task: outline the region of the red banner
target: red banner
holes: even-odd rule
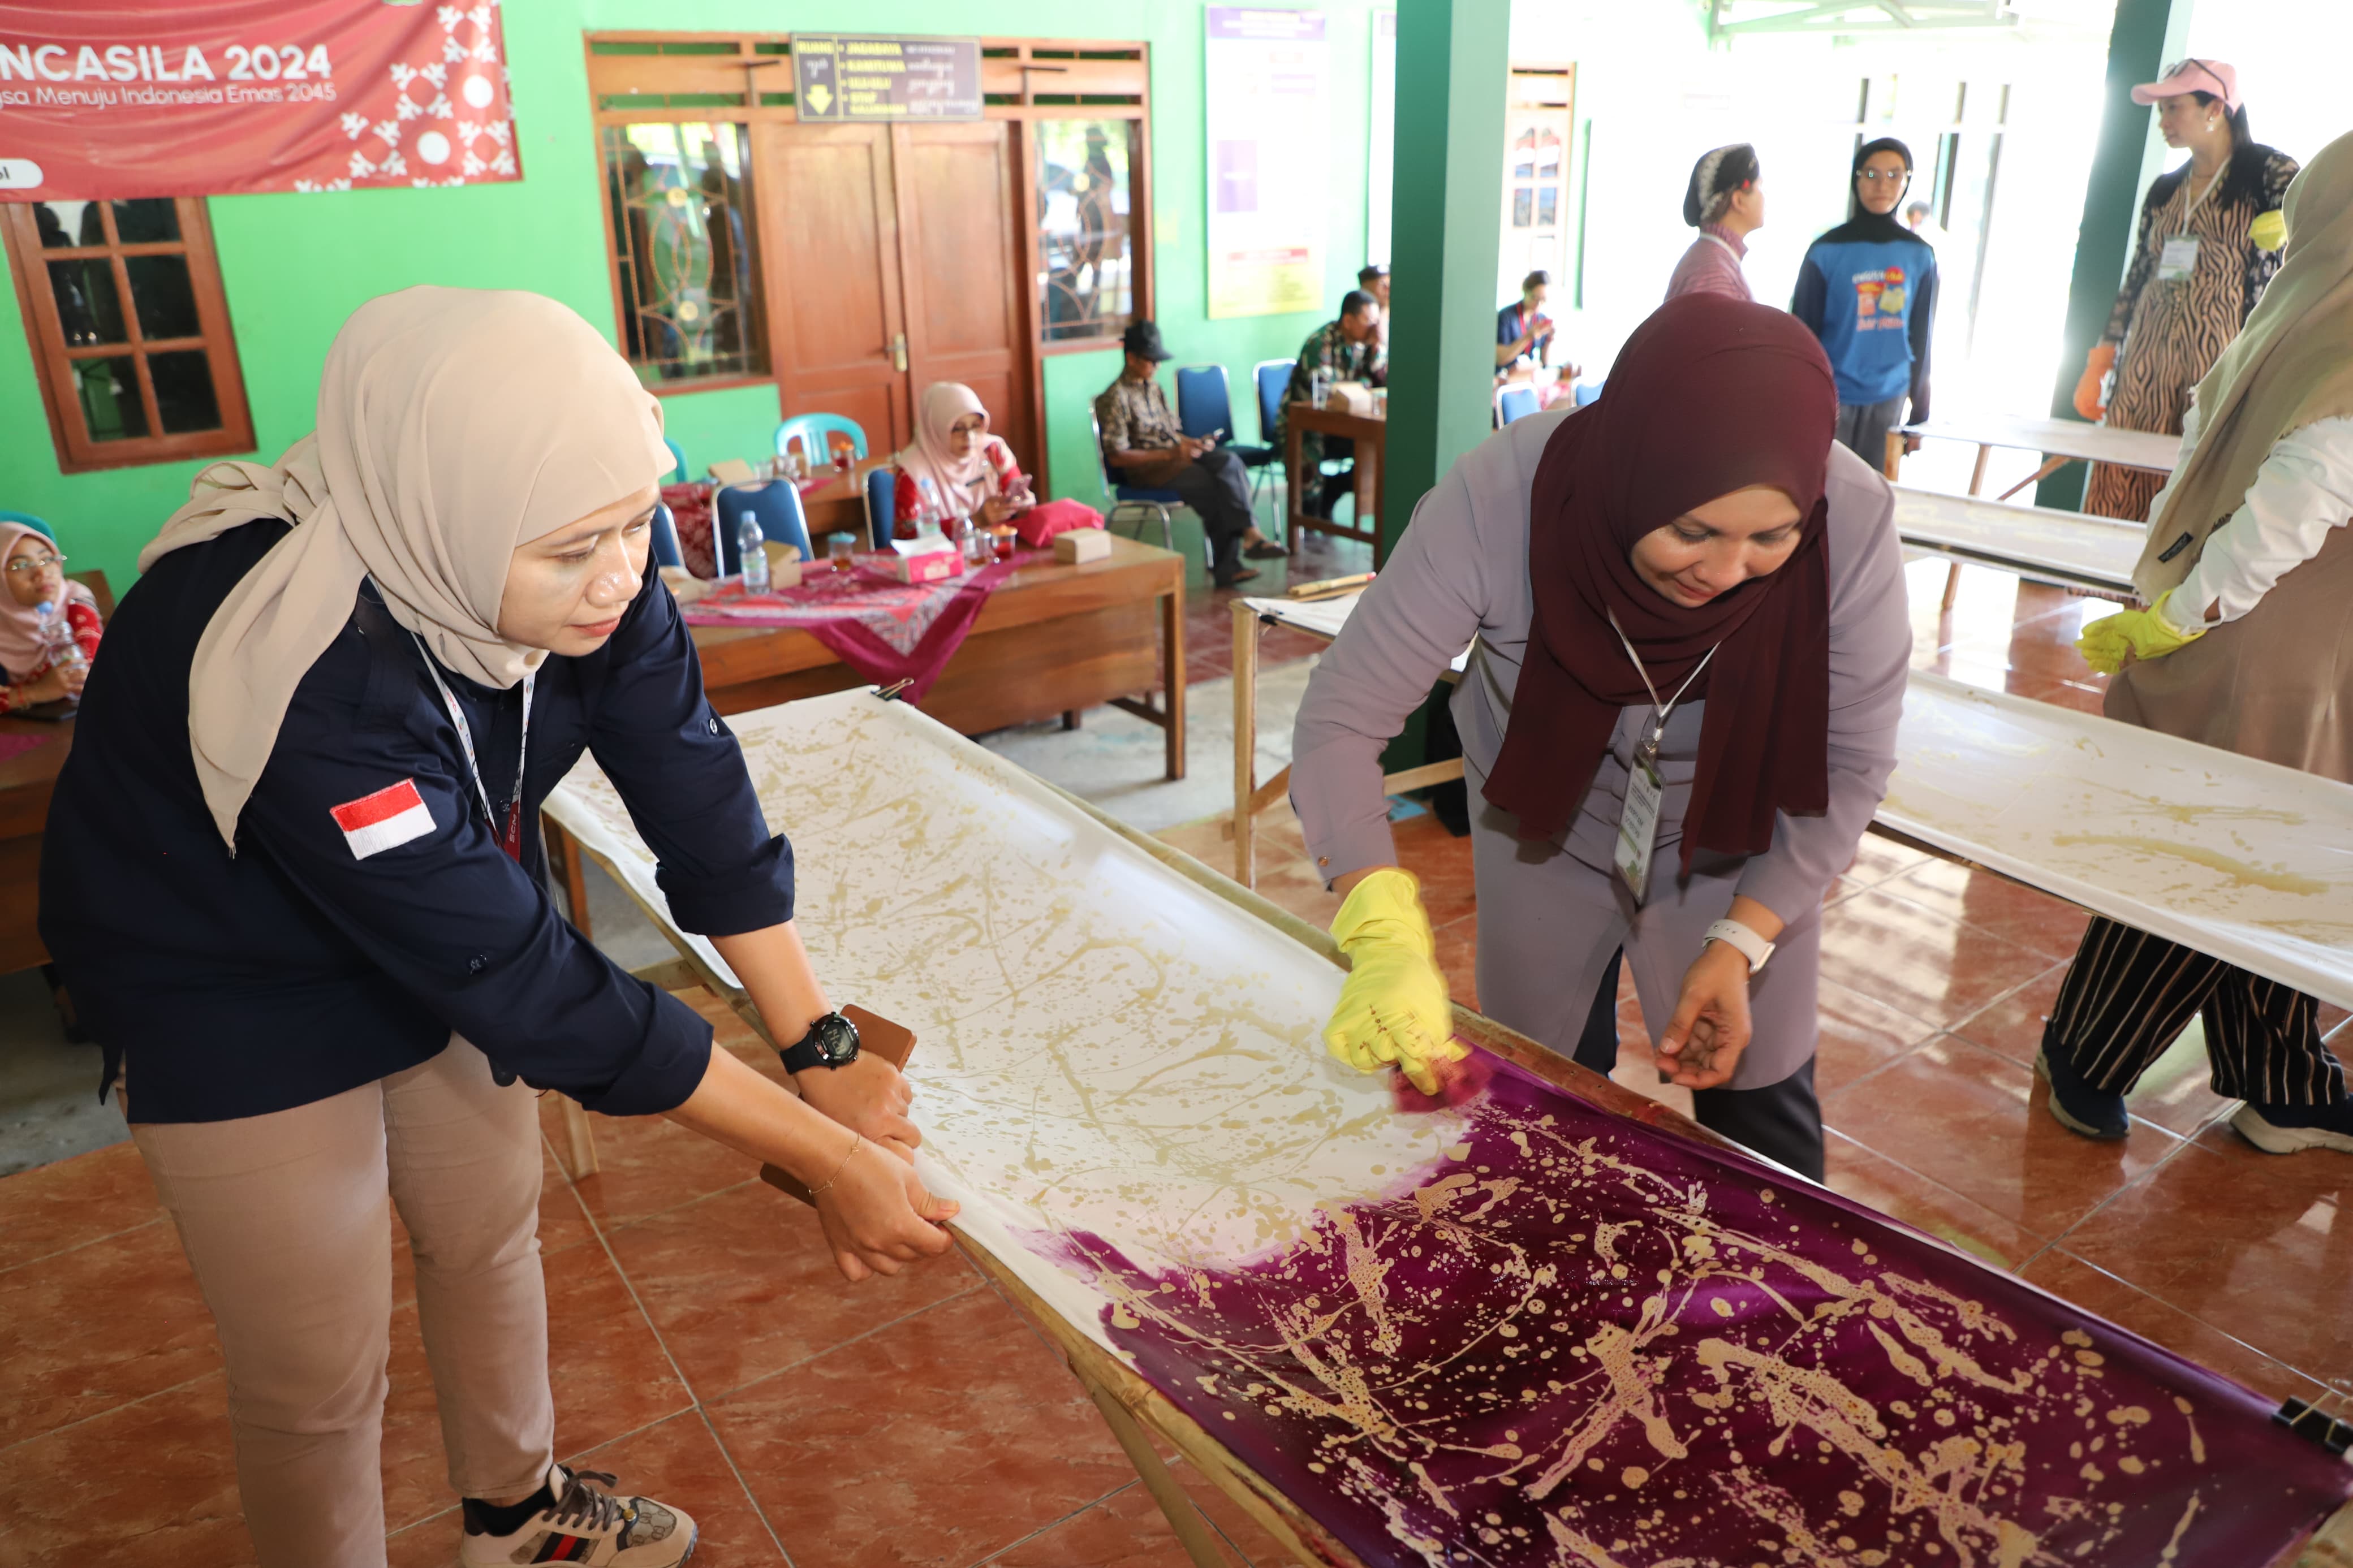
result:
[[[141,6],[74,7],[0,0],[0,200],[131,197],[461,184],[521,178],[496,0],[467,5],[388,3],[385,0],[180,0]]]

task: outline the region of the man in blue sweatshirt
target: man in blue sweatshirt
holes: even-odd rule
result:
[[[1820,339],[1833,367],[1840,404],[1837,438],[1876,468],[1884,467],[1887,434],[1904,421],[1906,396],[1913,425],[1928,419],[1930,344],[1938,279],[1934,249],[1893,216],[1911,183],[1912,159],[1905,142],[1884,137],[1862,146],[1854,161],[1850,220],[1816,238],[1803,259],[1790,309]]]

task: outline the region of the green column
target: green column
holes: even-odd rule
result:
[[[1389,399],[1380,527],[1386,549],[1395,547],[1418,500],[1459,457],[1489,434],[1505,113],[1509,68],[1510,0],[1399,0],[1396,91]]]
[[[2164,63],[2182,58],[2193,0],[2117,0],[2103,91],[2105,110],[2087,187],[2069,293],[2063,351],[2051,405],[2054,417],[2075,418],[2072,397],[2088,353],[2103,331],[2127,265],[2142,194],[2167,153],[2150,110],[2130,101],[2131,86],[2158,79]],[[2068,510],[2080,508],[2087,466],[2072,463],[2038,485],[2036,499],[2040,505]]]

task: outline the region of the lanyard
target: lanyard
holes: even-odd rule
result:
[[[1655,718],[1650,735],[1637,747],[1636,763],[1646,766],[1655,763],[1669,717],[1689,687],[1705,668],[1721,644],[1713,647],[1664,703],[1660,702],[1657,689],[1630,639],[1620,626],[1613,612],[1609,613],[1609,620],[1649,692],[1654,709]]]
[[[448,710],[461,745],[487,822],[496,829],[500,823],[483,784],[469,721],[420,637],[412,630],[412,637],[425,658],[426,667]],[[521,810],[524,767],[536,671],[533,669],[523,677],[522,727],[515,788],[509,803],[501,846],[504,852],[519,864],[522,846]]]
[[[2189,205],[2180,217],[2178,235],[2186,236],[2190,232],[2189,226],[2192,219],[2216,187],[2229,167],[2227,161],[2207,183]]]

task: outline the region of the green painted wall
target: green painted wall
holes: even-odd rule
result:
[[[1152,47],[1155,279],[1157,315],[1178,363],[1225,363],[1236,392],[1238,436],[1257,434],[1247,376],[1257,360],[1289,356],[1326,314],[1205,321],[1203,12],[1199,0],[998,0],[983,15],[946,0],[870,0],[854,7],[736,0],[545,0],[503,10],[524,180],[462,189],[216,197],[211,216],[262,458],[272,458],[311,427],[318,374],[332,336],[353,307],[377,294],[417,283],[533,289],[566,302],[610,333],[613,326],[582,32],[633,28],[674,31],[830,29],[1143,40]],[[186,494],[193,462],[66,476],[58,470],[13,289],[0,293],[0,426],[13,434],[0,462],[0,506],[48,518],[79,566],[101,566],[120,589],[130,582],[138,550]],[[1327,274],[1334,307],[1362,262],[1366,209],[1361,144],[1369,75],[1370,0],[1331,0],[1333,178]],[[1087,401],[1117,373],[1115,352],[1056,354],[1044,360],[1050,493],[1099,500],[1100,471],[1087,445]],[[760,454],[779,414],[770,387],[667,396],[668,426],[698,467],[718,456]]]

